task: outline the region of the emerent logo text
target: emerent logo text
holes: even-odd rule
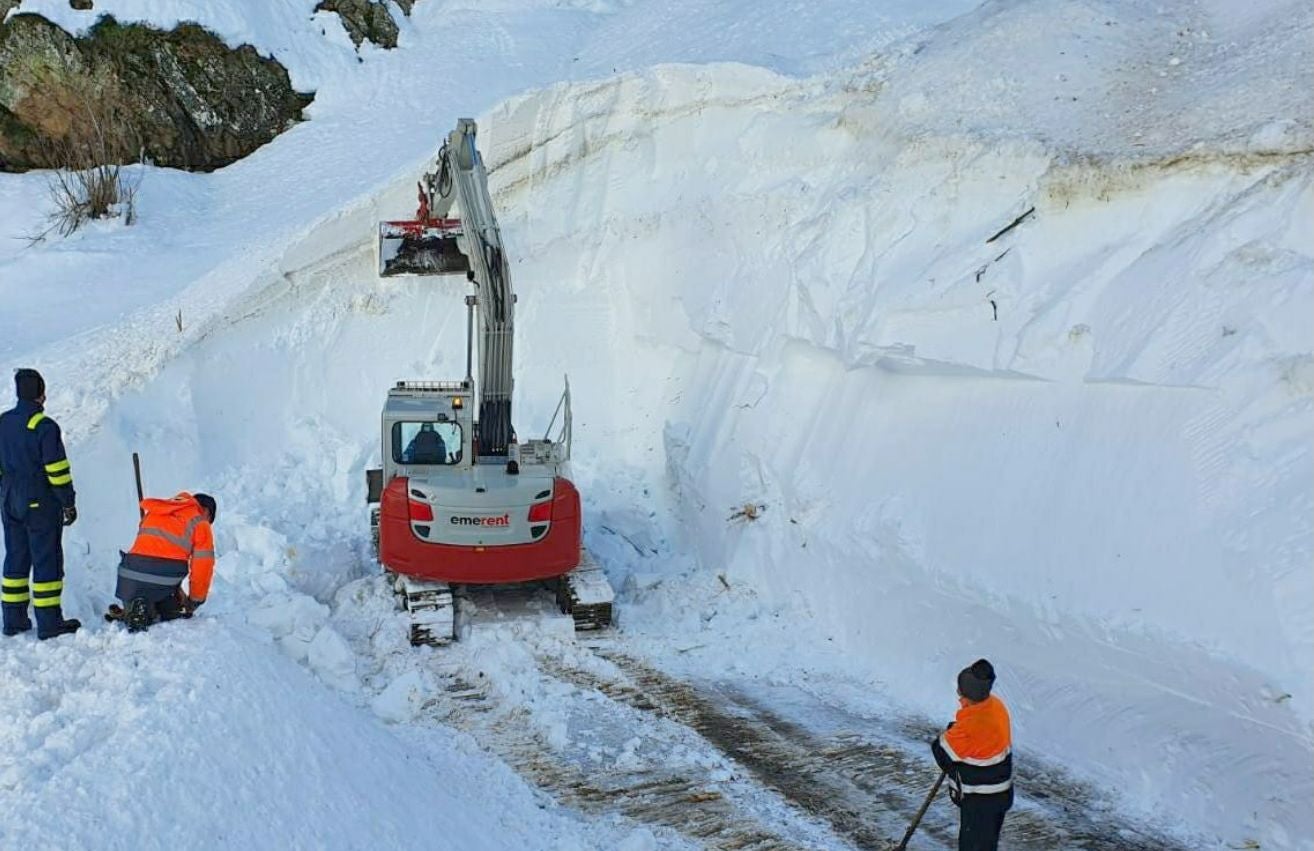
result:
[[[509,514],[504,514],[500,516],[463,516],[455,515],[450,518],[451,525],[466,526],[489,527],[508,527],[510,524]]]

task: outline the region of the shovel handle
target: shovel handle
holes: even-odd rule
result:
[[[138,452],[132,452],[132,460],[135,480],[136,492],[139,505],[139,515],[144,518],[145,510],[140,508],[140,504],[144,499],[144,494],[142,482],[140,459]]]
[[[905,851],[909,842],[939,790],[946,776],[946,772],[941,772],[907,830],[901,841],[895,846],[894,851]]]

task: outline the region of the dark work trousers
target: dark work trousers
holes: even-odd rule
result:
[[[3,619],[6,630],[25,628],[30,622],[27,610],[30,601],[35,612],[38,632],[42,636],[58,634],[63,624],[62,603],[62,587],[64,560],[62,549],[62,509],[52,497],[35,506],[26,506],[17,516],[9,505],[0,506],[5,552],[3,571],[5,599],[3,606]]]
[[[139,555],[134,553],[122,553],[118,571],[116,594],[126,609],[135,597],[147,601],[152,623],[170,620],[186,616],[181,609],[180,586],[189,573],[187,560],[170,559]]]
[[[1006,792],[984,795],[963,795],[961,806],[961,816],[958,851],[998,851],[1000,834],[1006,813],[1013,805],[1013,792],[1011,788]]]

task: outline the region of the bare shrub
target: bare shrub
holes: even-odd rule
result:
[[[121,216],[128,226],[136,221],[135,200],[141,178],[132,179],[124,171],[125,164],[142,159],[142,147],[138,136],[127,116],[126,106],[113,91],[88,91],[78,93],[82,104],[65,135],[46,142],[46,159],[56,166],[48,182],[49,195],[55,206],[48,218],[46,229],[30,240],[37,243],[53,232],[67,237],[89,221]]]

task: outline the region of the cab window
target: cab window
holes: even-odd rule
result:
[[[462,429],[458,423],[447,421],[431,422],[396,422],[392,428],[392,452],[394,463],[413,465],[451,465],[460,463],[462,455]]]

